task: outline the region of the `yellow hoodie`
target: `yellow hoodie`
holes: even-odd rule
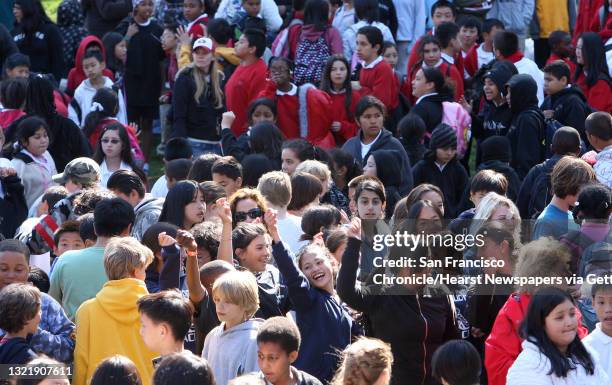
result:
[[[158,356],[146,347],[139,333],[140,325],[140,319],[136,302],[141,297],[148,294],[144,281],[131,278],[108,281],[93,299],[88,300],[81,305],[76,314],[76,345],[74,355],[74,370],[73,385],[85,385],[90,383],[92,375],[100,362],[110,356],[117,354],[126,356],[133,361],[137,368],[144,385],[150,385],[153,373],[152,359]]]

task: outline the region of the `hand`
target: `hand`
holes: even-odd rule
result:
[[[137,137],[139,136],[141,131],[140,130],[139,126],[136,122],[132,122],[127,125],[133,130],[133,131]]]
[[[128,28],[125,36],[129,39],[139,32],[139,28],[137,24],[133,23],[131,24],[130,24]]]
[[[177,240],[176,240],[180,247],[182,247],[188,250],[189,251],[196,251],[197,249],[197,244],[193,235],[189,232],[185,230],[179,229],[177,232]]]
[[[361,222],[360,218],[356,217],[354,217],[351,221],[349,226],[347,230],[347,236],[350,237],[360,240],[361,240]]]
[[[275,242],[279,241],[280,239],[278,232],[277,223],[277,214],[276,210],[271,209],[267,209],[264,215],[264,221],[267,227],[269,233],[272,237]]]
[[[16,171],[15,169],[10,167],[5,167],[7,168],[2,167],[1,169],[0,167],[0,177],[6,177],[16,175]]]
[[[332,122],[331,129],[333,132],[339,132],[341,128],[341,123],[337,121],[333,121],[335,122]]]
[[[471,327],[471,335],[475,338],[479,338],[484,336],[485,335],[484,332],[483,333],[481,329],[475,327]]]
[[[232,215],[232,214],[229,202],[226,198],[219,198],[215,203],[217,206],[217,213],[220,218],[222,222],[222,224],[227,224],[231,225],[233,220]]]
[[[359,81],[351,81],[351,85],[353,90],[357,90],[356,91],[361,89],[361,85],[360,85]]]
[[[222,114],[222,118],[221,125],[222,128],[230,128],[234,121],[236,117],[233,111],[227,111]]]
[[[169,102],[169,96],[166,94],[160,96],[159,101],[160,104],[168,104]]]
[[[166,234],[166,232],[161,232],[158,236],[158,242],[161,247],[165,247],[174,245],[177,241],[172,237],[171,236]]]
[[[177,27],[177,31],[176,36],[182,46],[188,46],[191,48],[192,43],[192,39],[187,30],[184,26]]]
[[[546,119],[552,119],[554,116],[554,110],[546,110],[542,111]]]
[[[472,107],[471,104],[467,102],[464,95],[463,94],[459,100],[459,104],[461,104],[464,109],[469,113],[473,112],[472,111]]]

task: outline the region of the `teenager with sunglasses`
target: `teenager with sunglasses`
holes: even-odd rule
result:
[[[229,199],[230,207],[233,214],[233,228],[243,223],[263,223],[263,216],[267,208],[264,198],[258,190],[247,188],[242,188],[235,192]]]

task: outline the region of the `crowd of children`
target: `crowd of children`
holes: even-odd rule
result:
[[[54,23],[39,0],[10,0],[14,21],[0,28],[0,364],[63,367],[54,383],[83,385],[256,384],[347,385],[612,384],[612,55],[612,3],[608,0],[553,1],[303,0],[62,0]],[[427,240],[404,248],[379,239],[394,234],[418,234]],[[526,279],[485,285],[469,279],[486,276]],[[436,239],[482,239],[474,245],[434,244]],[[51,379],[0,378],[0,382],[48,384]],[[163,157],[163,176],[152,180],[156,156]],[[402,264],[407,256],[428,264]],[[419,275],[428,282],[409,281]]]

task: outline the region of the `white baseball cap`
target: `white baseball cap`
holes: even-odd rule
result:
[[[194,51],[198,48],[204,48],[209,52],[215,51],[214,50],[214,46],[213,41],[209,38],[205,37],[201,37],[194,42],[193,46],[192,51]]]

